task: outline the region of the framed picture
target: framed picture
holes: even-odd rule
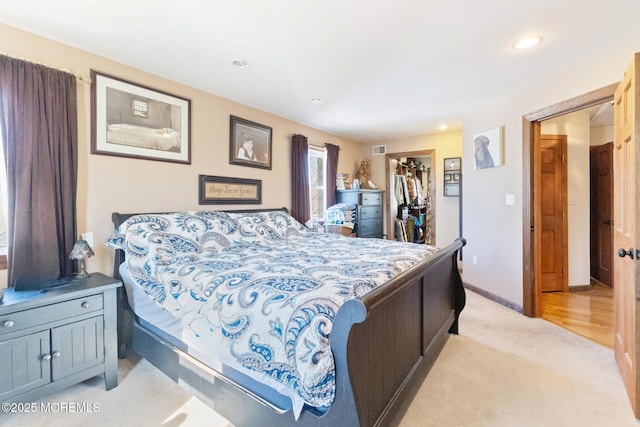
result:
[[[461,166],[461,157],[444,158],[444,178],[443,195],[449,197],[455,197],[459,196],[460,192]]]
[[[91,70],[92,106],[91,118],[92,130],[91,153],[180,163],[190,164],[190,100],[173,95]]]
[[[267,169],[272,170],[272,129],[273,128],[230,115],[230,148],[229,155],[231,164]]]
[[[476,135],[475,134],[473,139],[474,143],[474,169],[479,170],[503,165],[503,155],[502,157],[503,148],[502,127],[498,127]]]
[[[459,157],[455,157],[451,158],[445,158],[444,161],[444,167],[445,173],[450,173],[448,172],[454,171],[459,172],[461,168],[461,158]]]
[[[214,176],[199,175],[199,204],[261,204],[261,180]]]

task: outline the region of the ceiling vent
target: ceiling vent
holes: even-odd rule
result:
[[[382,155],[386,154],[386,145],[378,145],[372,147],[372,155],[376,156],[377,155]]]

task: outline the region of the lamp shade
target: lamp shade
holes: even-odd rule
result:
[[[86,240],[80,239],[74,245],[69,257],[70,259],[83,260],[92,257],[94,254],[94,252],[87,242]]]

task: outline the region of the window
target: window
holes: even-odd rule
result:
[[[134,99],[132,102],[132,107],[133,115],[145,118],[148,118],[148,102],[143,100]]]
[[[322,220],[324,216],[326,204],[326,150],[310,146],[308,154],[310,206],[311,210],[310,216],[312,220]]]

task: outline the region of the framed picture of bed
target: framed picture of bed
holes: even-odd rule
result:
[[[233,164],[272,170],[272,129],[273,128],[231,115],[230,118],[230,164]]]
[[[92,123],[91,153],[151,160],[190,164],[190,100],[115,77],[91,69]]]

